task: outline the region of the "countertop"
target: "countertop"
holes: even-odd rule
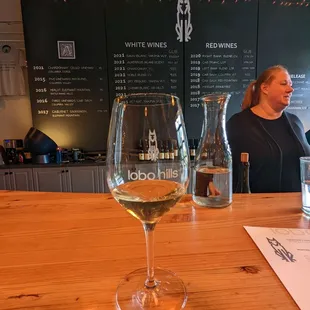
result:
[[[127,274],[136,269],[146,265],[144,234],[141,224],[116,203],[110,194],[84,194],[0,191],[0,309],[51,309],[55,310],[100,309],[114,309],[115,291],[120,280]],[[247,310],[262,309],[299,309],[293,300],[243,227],[245,225],[252,226],[298,228],[310,228],[309,220],[301,214],[301,193],[286,193],[284,194],[243,194],[233,195],[233,205],[223,209],[209,209],[196,206],[188,195],[162,218],[155,231],[155,265],[174,271],[184,282],[188,291],[188,301],[186,309],[243,309]]]

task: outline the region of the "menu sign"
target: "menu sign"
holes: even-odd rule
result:
[[[178,12],[178,1],[162,0],[108,0],[106,14],[107,22],[108,62],[110,81],[110,94],[111,100],[118,96],[134,93],[169,93],[179,97],[183,103],[183,59],[182,28],[177,26],[181,24],[180,20],[183,18]]]
[[[307,281],[310,275],[310,229],[278,228],[257,227],[243,226],[255,243],[281,281],[284,286],[288,291],[298,306],[302,310],[308,310],[310,301]]]
[[[213,0],[209,1],[191,0],[188,4],[188,17],[193,25],[193,29],[189,39],[185,44],[185,116],[188,138],[199,138],[201,132],[203,117],[203,112],[200,100],[201,96],[209,94],[222,93],[230,93],[232,96],[229,103],[226,116],[227,120],[235,113],[241,111],[240,107],[243,97],[244,91],[250,82],[255,79],[256,73],[256,44],[258,3],[251,1],[246,2]]]
[[[49,136],[61,147],[78,147],[88,150],[105,150],[109,123],[109,104],[107,82],[106,47],[104,31],[105,27],[103,0],[84,1],[22,0],[22,7],[28,67],[28,71],[33,119],[34,126]]]
[[[260,6],[259,15],[258,56],[258,74],[268,67],[279,64],[284,65],[290,72],[294,90],[290,105],[286,111],[296,114],[302,122],[306,131],[310,129],[310,43],[306,29],[310,29],[310,7],[302,2],[296,2],[292,1],[289,6],[283,5],[279,2],[261,1]]]

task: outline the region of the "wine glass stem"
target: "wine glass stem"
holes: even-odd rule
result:
[[[146,241],[147,261],[147,278],[145,282],[145,286],[148,288],[153,288],[157,285],[156,284],[154,277],[154,232],[156,224],[156,223],[151,224],[149,223],[143,223],[143,226],[145,234]]]

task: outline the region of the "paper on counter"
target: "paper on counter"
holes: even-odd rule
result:
[[[302,310],[310,310],[310,229],[270,228],[243,226],[246,230],[258,247],[283,284],[297,304]]]

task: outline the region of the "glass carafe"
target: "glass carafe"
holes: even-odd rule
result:
[[[232,201],[232,160],[231,153],[226,134],[226,109],[230,98],[230,94],[215,94],[205,96],[201,98],[204,111],[204,121],[200,141],[195,159],[193,178],[193,200],[200,206],[217,208],[226,207],[230,205]]]

